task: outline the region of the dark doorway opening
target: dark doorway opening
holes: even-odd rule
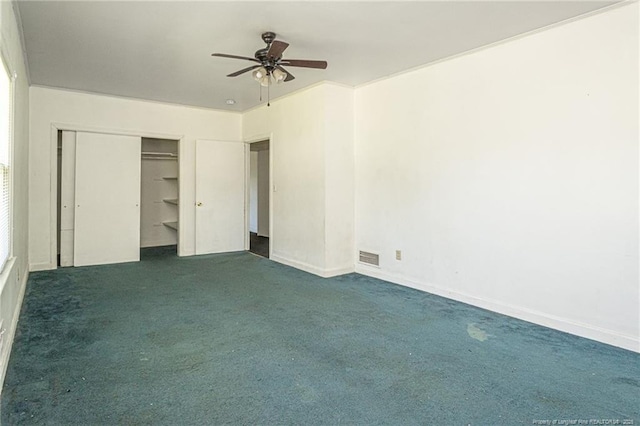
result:
[[[269,240],[270,234],[269,205],[270,185],[269,178],[270,174],[269,169],[269,139],[264,141],[256,142],[250,144],[250,152],[249,213],[249,229],[250,233],[249,242],[249,249],[251,252],[264,257],[269,258]]]
[[[250,251],[255,254],[259,255],[263,257],[269,258],[269,237],[259,236],[258,234],[251,232],[250,235]]]

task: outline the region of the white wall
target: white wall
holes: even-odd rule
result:
[[[52,158],[52,131],[56,125],[70,129],[85,128],[107,132],[122,132],[143,136],[174,139],[181,139],[179,156],[180,164],[180,216],[179,255],[190,255],[195,253],[194,219],[195,215],[194,199],[195,171],[195,139],[241,141],[241,114],[151,102],[37,87],[30,87],[30,152],[29,161],[32,172],[30,176],[29,211],[29,238],[30,268],[34,270],[54,268],[57,262],[51,244],[55,234],[55,221],[52,215],[52,205],[55,209],[55,189],[50,182],[55,182]]]
[[[328,223],[328,209],[327,200],[349,190],[349,184],[353,179],[353,163],[344,165],[334,157],[340,150],[334,151],[326,144],[329,136],[337,138],[352,146],[351,128],[336,127],[332,133],[327,132],[328,121],[332,117],[327,113],[333,108],[344,109],[353,108],[352,89],[330,84],[321,84],[271,102],[271,107],[264,106],[247,112],[243,115],[243,134],[246,141],[270,138],[272,190],[271,197],[272,209],[270,243],[272,247],[272,259],[322,276],[335,275],[353,270],[353,248],[349,239],[343,239],[339,253],[347,258],[327,259],[326,235],[343,232],[342,228],[335,227],[334,215]],[[327,165],[335,161],[336,165],[330,167],[336,181],[342,177],[347,184],[342,186],[327,186]],[[335,216],[348,223],[353,223],[353,211],[348,204]],[[345,106],[338,104],[346,100],[350,105]],[[346,136],[335,136],[343,132]]]
[[[354,146],[354,92],[341,86],[327,85],[325,88],[327,99],[325,106],[325,156],[327,160],[325,165],[326,205],[326,215],[325,252],[327,269],[334,271],[346,271],[354,268],[354,175],[355,171]]]
[[[635,3],[399,76],[356,89],[356,248],[380,252],[381,269],[358,265],[356,271],[389,280],[630,349],[639,350],[638,203],[638,4]],[[403,260],[395,261],[395,249],[403,250]]]
[[[324,168],[322,120],[321,119],[324,100],[322,87],[317,86],[300,93],[272,102],[270,107],[265,106],[249,111],[243,115],[243,135],[246,141],[271,135],[270,146],[272,153],[272,184],[276,188],[272,193],[272,225],[271,229],[272,259],[308,269],[313,268],[324,269],[324,191],[323,178]]]
[[[258,152],[250,152],[250,162],[249,185],[249,232],[258,233]]]
[[[13,221],[12,248],[12,258],[0,275],[0,319],[2,323],[2,331],[0,353],[0,385],[3,381],[9,357],[28,274],[28,191],[29,171],[28,167],[29,109],[28,82],[17,23],[13,10],[13,3],[2,1],[0,5],[0,48],[11,72],[15,72],[17,76],[14,87],[13,158],[12,157],[13,181],[12,193],[13,205],[12,217]]]
[[[257,234],[265,237],[269,237],[269,225],[270,221],[269,216],[269,197],[270,193],[269,174],[269,150],[257,151],[258,156],[257,167],[257,172],[258,176],[257,183]]]

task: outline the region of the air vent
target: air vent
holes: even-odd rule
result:
[[[371,265],[378,266],[379,266],[379,255],[374,253],[362,251],[359,251],[359,262]]]

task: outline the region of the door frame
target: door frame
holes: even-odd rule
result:
[[[247,184],[245,190],[245,210],[247,213],[245,223],[245,250],[250,250],[250,228],[249,219],[250,197],[250,144],[260,142],[267,140],[269,141],[269,205],[268,209],[269,213],[269,257],[271,260],[273,253],[274,242],[273,221],[273,195],[274,191],[273,176],[273,148],[274,140],[273,133],[266,134],[263,134],[244,141],[247,147],[245,160],[246,162],[245,168],[246,172],[245,181]]]
[[[52,122],[50,126],[50,215],[50,255],[48,264],[40,264],[30,265],[34,270],[57,269],[57,222],[58,218],[57,205],[57,198],[58,192],[57,177],[59,172],[57,161],[58,139],[58,131],[69,131],[95,133],[104,133],[109,134],[139,137],[178,140],[178,161],[179,193],[183,193],[183,183],[184,179],[179,179],[182,175],[183,168],[181,164],[183,160],[184,139],[184,135],[157,133],[139,130],[132,130],[100,127],[96,126],[89,126],[70,123]],[[178,231],[178,256],[184,250],[183,235]],[[178,220],[183,217],[182,204],[178,212]]]

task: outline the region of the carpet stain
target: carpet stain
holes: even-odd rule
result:
[[[470,323],[467,327],[467,332],[470,337],[476,340],[483,342],[487,340],[489,336],[485,331],[479,328],[476,324],[472,323]]]
[[[618,384],[623,384],[635,387],[640,387],[640,380],[626,377],[618,377],[614,379],[613,378],[612,382]]]
[[[296,390],[299,396],[301,402],[307,404],[316,402],[319,400],[319,396],[316,390],[311,386],[304,384],[300,383],[296,383]]]

